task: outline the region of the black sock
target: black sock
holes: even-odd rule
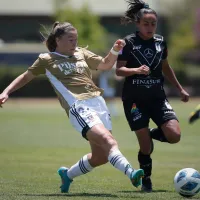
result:
[[[162,142],[168,142],[161,128],[153,128],[151,129],[150,130],[150,134],[151,138]]]
[[[151,155],[145,155],[141,152],[139,151],[138,155],[138,159],[140,166],[140,168],[144,170],[144,178],[149,177],[151,176],[152,168],[152,160],[150,156]]]

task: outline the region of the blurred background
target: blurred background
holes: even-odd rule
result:
[[[120,23],[120,19],[127,8],[127,3],[123,0],[33,0],[5,0],[7,1],[0,0],[0,92],[18,75],[23,72],[36,60],[38,55],[43,52],[48,52],[43,43],[44,39],[40,33],[49,34],[47,33],[54,21],[69,21],[79,30],[79,46],[83,47],[88,45],[90,50],[103,56],[107,53],[112,46],[113,42],[118,38],[122,38],[136,30],[133,24],[122,26]],[[146,0],[150,5],[159,15],[159,19],[157,33],[162,34],[168,42],[169,54],[169,61],[177,76],[182,85],[187,89],[191,96],[200,96],[200,0]],[[54,97],[55,94],[50,85],[42,75],[20,90],[13,93],[11,97]],[[123,79],[115,76],[114,73],[101,74],[100,72],[94,72],[94,80],[97,85],[104,88],[108,88],[108,94],[105,95],[117,97],[121,95]],[[165,86],[168,94],[171,98],[177,96],[177,91],[166,82]]]

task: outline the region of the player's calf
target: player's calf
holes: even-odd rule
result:
[[[140,166],[140,168],[144,170],[144,177],[142,179],[142,186],[141,190],[144,192],[151,192],[152,190],[152,184],[151,180],[150,176],[151,178],[152,166],[152,160],[150,156],[151,155],[147,155],[143,154],[140,150],[138,154],[138,159]]]

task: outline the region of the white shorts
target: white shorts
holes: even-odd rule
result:
[[[112,129],[112,125],[111,120],[110,113],[107,107],[104,99],[100,96],[89,99],[76,101],[71,107],[69,111],[69,117],[70,121],[73,126],[78,132],[82,133],[82,136],[86,138],[86,135],[87,131],[95,125],[100,123],[104,125],[107,130],[111,131]]]

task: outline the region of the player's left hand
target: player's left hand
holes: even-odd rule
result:
[[[189,100],[189,95],[183,88],[180,92],[181,97],[181,101],[186,102],[190,101]]]
[[[123,48],[126,44],[124,40],[120,39],[119,39],[114,43],[113,48],[114,50],[118,52],[123,49]]]

